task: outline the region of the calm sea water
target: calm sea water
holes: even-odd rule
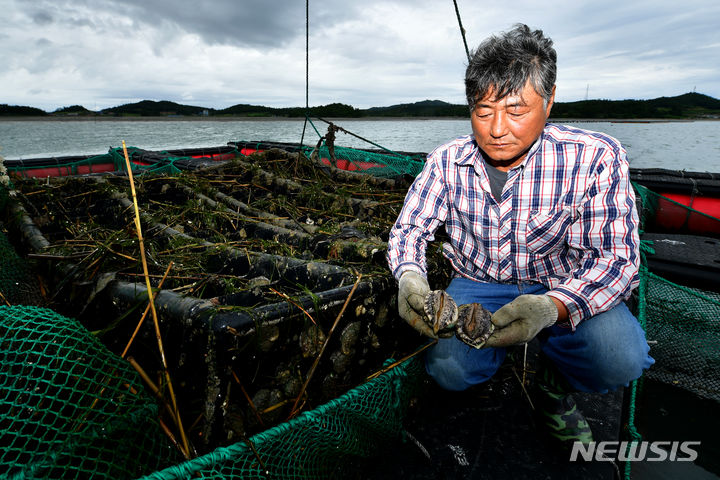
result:
[[[109,147],[119,147],[123,139],[127,145],[151,150],[225,145],[229,141],[252,140],[300,142],[303,131],[304,119],[291,120],[253,120],[231,121],[204,120],[122,121],[93,120],[49,121],[0,121],[0,154],[9,159],[106,153]],[[572,124],[582,128],[604,132],[619,139],[627,149],[632,166],[646,168],[655,167],[696,171],[720,172],[720,121],[626,123],[618,122],[578,122]],[[447,141],[470,132],[469,120],[414,120],[344,120],[336,123],[349,131],[391,150],[418,152],[426,152]],[[354,147],[369,147],[370,145],[352,136],[339,132],[335,144]],[[316,144],[319,135],[309,123],[305,135],[305,144]],[[321,134],[326,131],[327,125],[316,120],[314,125]]]

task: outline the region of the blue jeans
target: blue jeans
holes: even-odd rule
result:
[[[554,326],[544,329],[537,336],[543,353],[550,359],[572,386],[579,391],[604,393],[627,385],[653,364],[654,360],[648,355],[649,349],[644,333],[639,323],[622,302],[610,310],[580,322],[574,332],[569,328]],[[506,354],[506,348],[490,348],[476,349],[467,345],[454,336],[446,339],[440,339],[436,345],[428,350],[425,359],[427,372],[443,389],[459,391],[487,380],[495,373],[502,363]],[[452,280],[446,291],[459,305],[478,302],[492,313],[521,294],[544,294],[547,290],[542,284],[504,284],[482,283],[459,277]]]

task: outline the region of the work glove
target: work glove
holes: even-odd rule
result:
[[[531,295],[527,294],[518,296],[515,300],[503,306],[492,315],[491,321],[495,326],[494,333],[486,340],[485,347],[503,347],[524,344],[530,341],[543,329],[555,323],[558,318],[558,310],[551,297],[544,295]]]
[[[400,315],[409,325],[422,334],[432,338],[437,338],[437,335],[434,333],[424,308],[427,295],[430,293],[430,288],[426,279],[415,271],[406,271],[401,276],[399,282],[398,305],[398,310]]]

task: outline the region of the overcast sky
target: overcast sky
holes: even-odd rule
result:
[[[0,0],[3,22],[0,31],[0,103],[35,106],[50,111],[77,103],[93,110],[144,100],[165,100],[220,109],[241,103],[281,107],[305,105],[305,1],[293,0]],[[643,99],[678,95],[694,90],[720,99],[720,0],[609,0],[602,2],[581,0],[556,2],[457,0],[470,49],[488,35],[512,28],[519,21],[542,30],[554,40],[558,56],[557,101],[574,101],[586,98]],[[363,108],[434,99],[455,103],[464,103],[463,75],[467,62],[452,0],[310,0],[310,106],[339,102]]]

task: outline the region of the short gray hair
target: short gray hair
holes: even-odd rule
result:
[[[492,36],[485,40],[472,52],[465,76],[465,82],[467,101],[472,111],[477,100],[484,98],[492,89],[496,100],[521,92],[529,80],[537,93],[544,98],[546,107],[551,97],[556,78],[556,67],[557,55],[551,39],[544,36],[541,30],[531,31],[527,25],[517,23],[513,29],[498,36]]]

